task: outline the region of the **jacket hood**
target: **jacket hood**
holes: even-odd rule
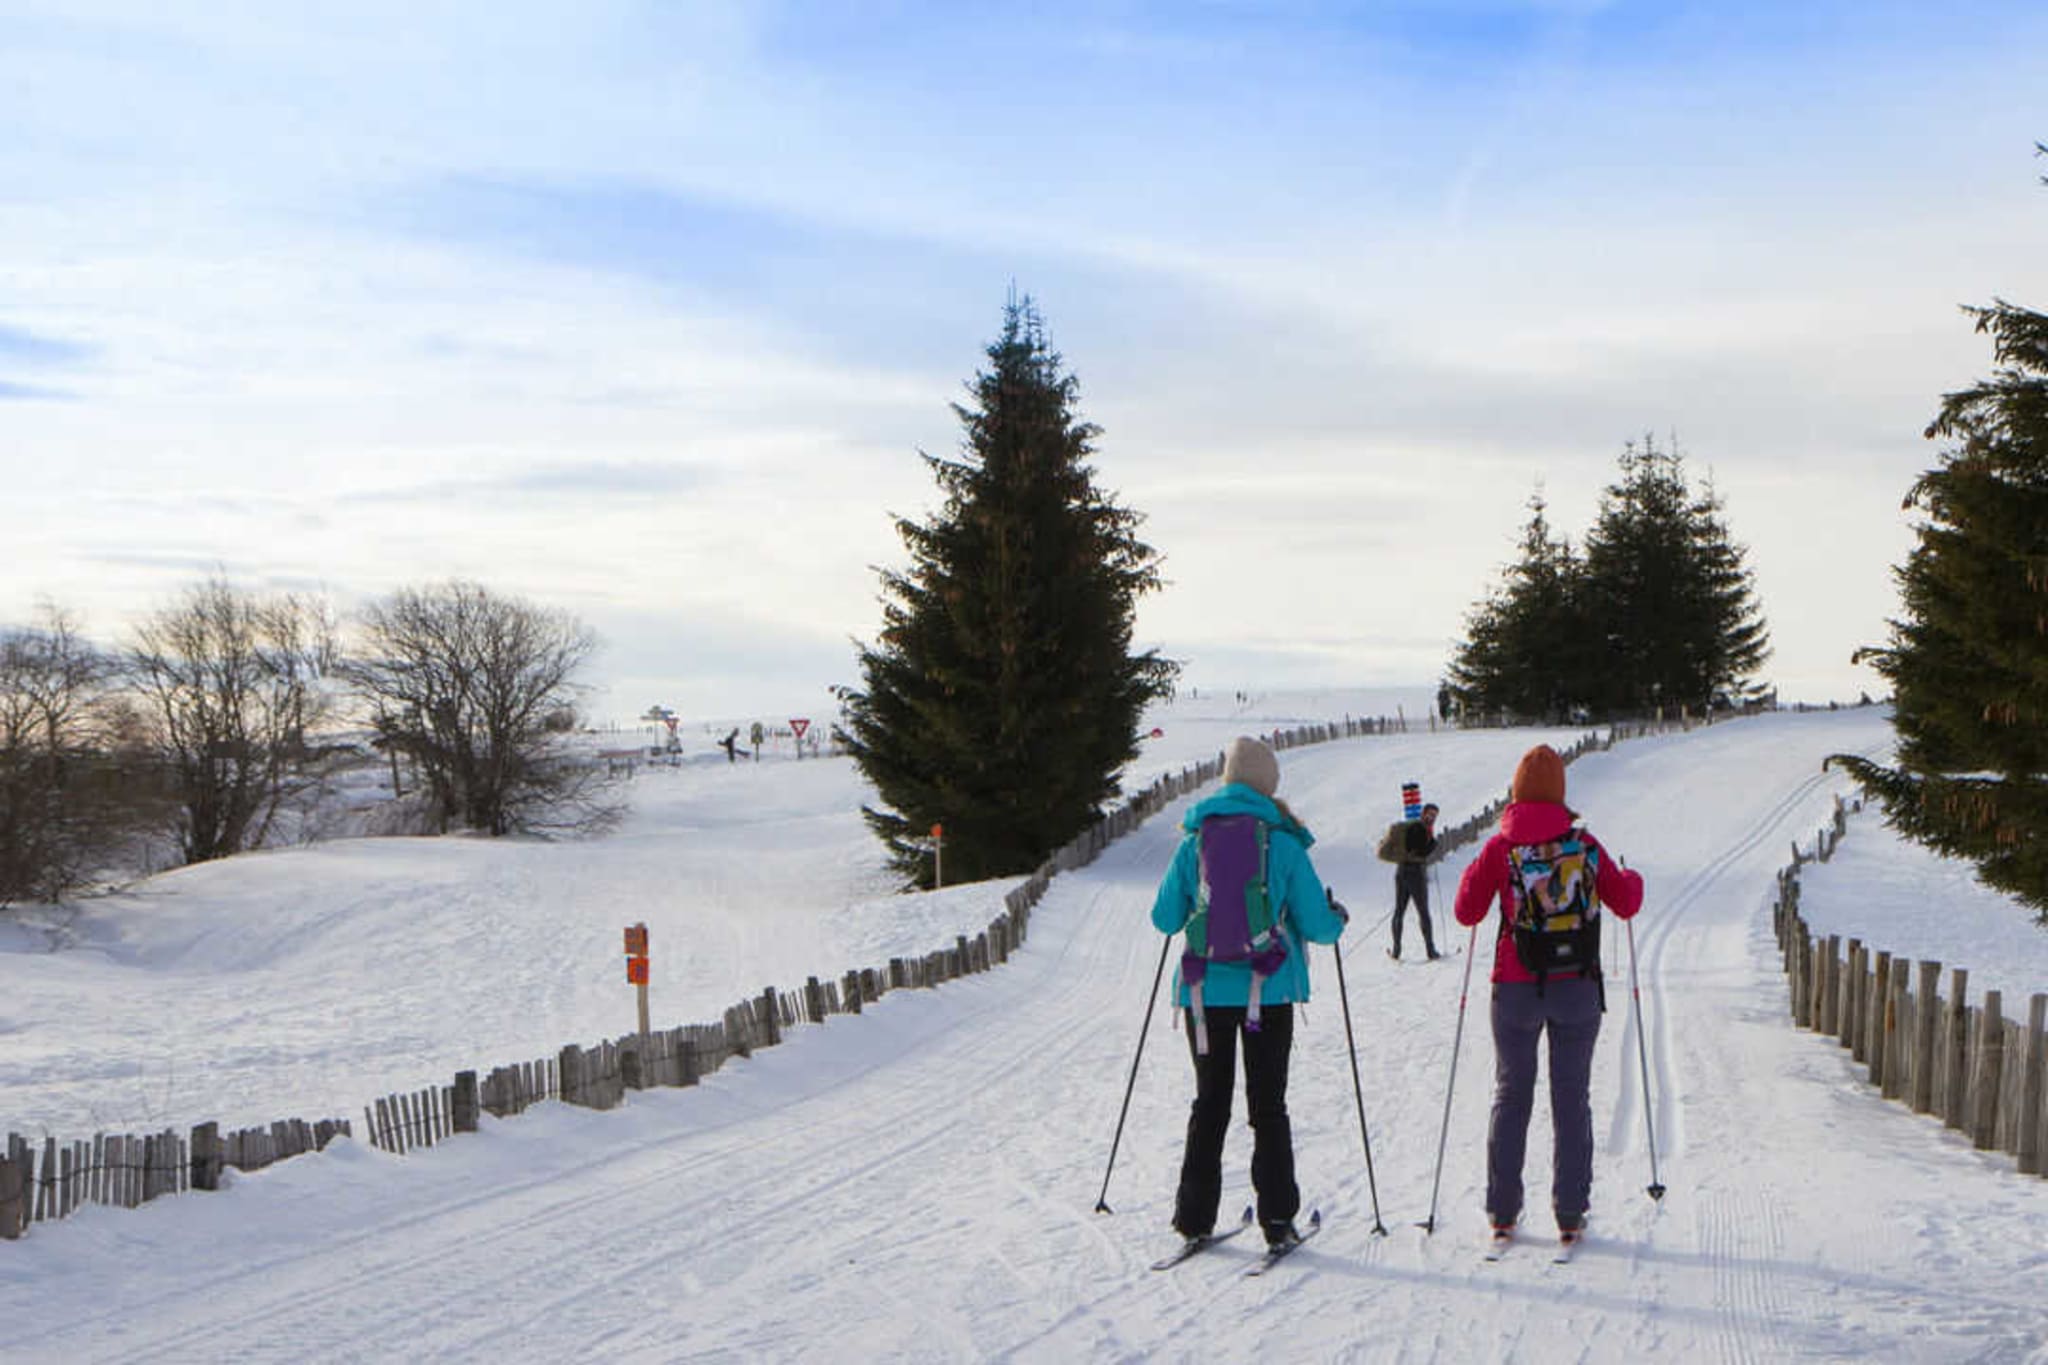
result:
[[[1232,783],[1225,785],[1217,792],[1195,804],[1184,817],[1182,828],[1191,833],[1197,830],[1203,820],[1216,815],[1254,815],[1268,824],[1292,834],[1300,840],[1304,849],[1314,844],[1314,837],[1304,825],[1281,810],[1273,799],[1244,784]]]
[[[1536,801],[1512,802],[1506,809],[1501,820],[1501,833],[1509,842],[1520,845],[1546,842],[1561,837],[1577,822],[1577,814],[1561,803]]]

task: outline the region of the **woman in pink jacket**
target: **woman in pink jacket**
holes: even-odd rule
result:
[[[1598,947],[1599,916],[1604,910],[1631,919],[1642,905],[1643,880],[1608,854],[1565,804],[1565,766],[1555,750],[1541,744],[1525,753],[1516,769],[1501,827],[1466,869],[1455,900],[1454,916],[1461,925],[1475,926],[1498,906],[1501,924],[1495,941],[1491,1014],[1496,1053],[1496,1084],[1488,1140],[1487,1212],[1497,1238],[1510,1237],[1523,1209],[1522,1167],[1532,1109],[1539,1037],[1549,1034],[1549,1086],[1554,1133],[1553,1208],[1561,1240],[1575,1243],[1583,1227],[1590,1196],[1593,1135],[1589,1090],[1591,1061],[1605,1003]]]

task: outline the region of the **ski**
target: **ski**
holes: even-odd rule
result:
[[[1277,1246],[1270,1246],[1260,1259],[1245,1271],[1246,1277],[1257,1277],[1271,1269],[1287,1256],[1320,1231],[1322,1227],[1322,1215],[1318,1208],[1311,1213],[1307,1228],[1297,1236]]]
[[[1247,1205],[1239,1223],[1221,1232],[1213,1232],[1204,1236],[1186,1238],[1175,1252],[1153,1263],[1150,1268],[1154,1271],[1164,1271],[1217,1244],[1236,1236],[1252,1226],[1254,1219],[1253,1209]]]

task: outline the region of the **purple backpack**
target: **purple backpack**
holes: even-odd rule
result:
[[[1257,1031],[1263,982],[1277,971],[1288,955],[1288,943],[1279,930],[1267,883],[1269,826],[1253,814],[1211,816],[1202,822],[1197,833],[1200,876],[1196,911],[1185,928],[1187,946],[1181,964],[1198,1055],[1208,1052],[1202,988],[1209,963],[1247,964],[1251,972],[1246,1021],[1248,1031]]]

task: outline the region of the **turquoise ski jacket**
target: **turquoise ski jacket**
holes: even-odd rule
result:
[[[1335,943],[1345,923],[1330,907],[1325,891],[1307,853],[1315,838],[1303,825],[1284,814],[1272,799],[1245,785],[1232,783],[1192,807],[1183,821],[1184,835],[1156,896],[1151,916],[1154,927],[1169,935],[1180,932],[1196,912],[1199,890],[1199,826],[1208,816],[1252,814],[1269,826],[1267,859],[1269,896],[1290,951],[1280,970],[1263,982],[1261,1005],[1308,1001],[1310,992],[1306,943]],[[1203,990],[1205,1006],[1248,1006],[1252,971],[1245,964],[1213,963],[1208,967]],[[1190,1002],[1178,967],[1175,974],[1175,1004],[1183,1008]]]

